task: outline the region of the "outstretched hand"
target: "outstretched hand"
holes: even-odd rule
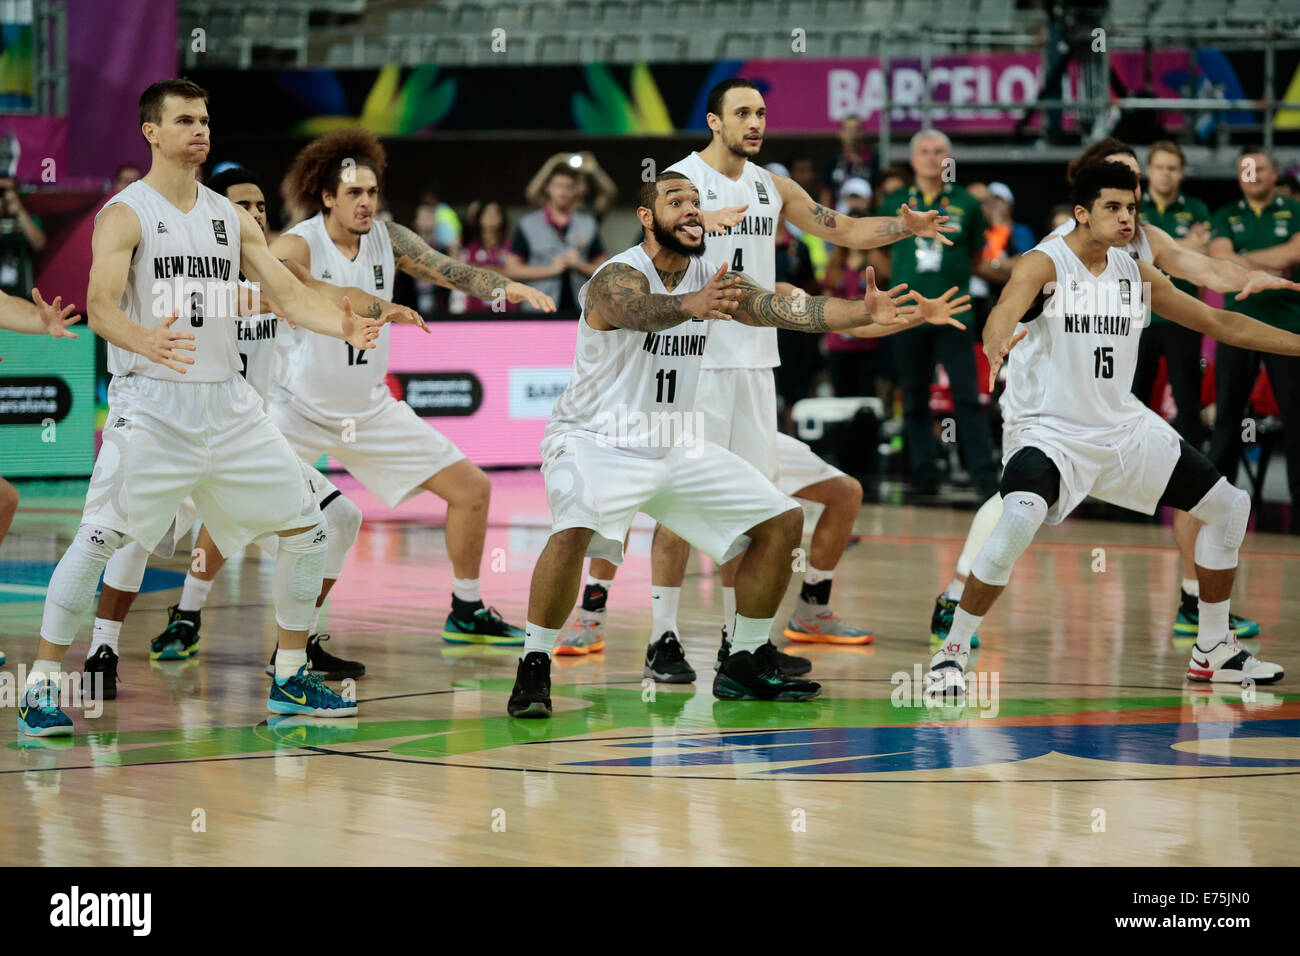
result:
[[[1300,284],[1272,274],[1263,270],[1253,270],[1248,273],[1248,281],[1234,297],[1237,302],[1243,300],[1253,293],[1266,290],[1287,289],[1300,292]]]
[[[695,318],[730,320],[735,310],[739,305],[739,300],[734,298],[735,288],[739,283],[739,278],[734,276],[727,278],[728,266],[724,263],[701,289],[681,297],[683,305]]]
[[[143,355],[152,361],[166,366],[174,371],[183,374],[187,372],[185,365],[194,365],[194,359],[180,353],[184,351],[194,352],[196,348],[194,343],[195,335],[190,332],[173,330],[173,324],[179,319],[179,311],[174,311],[170,316],[151,330]]]
[[[989,391],[992,392],[996,383],[998,373],[1006,357],[1013,348],[1028,335],[1028,329],[1023,328],[999,343],[985,343],[984,350],[990,365]]]
[[[941,214],[938,210],[920,211],[914,210],[905,204],[898,209],[905,228],[914,235],[927,238],[936,238],[945,245],[954,245],[943,233],[954,233],[960,230],[955,226],[945,225],[950,217]]]
[[[971,298],[968,294],[954,299],[952,298],[958,290],[958,286],[953,286],[937,298],[929,299],[914,290],[906,298],[911,298],[915,304],[899,311],[908,320],[920,319],[929,324],[953,326],[964,331],[966,326],[952,316],[969,311]]]
[[[740,206],[726,207],[716,210],[701,210],[701,222],[705,233],[718,233],[728,228],[736,226],[743,222],[744,212],[748,209],[748,204]]]
[[[75,305],[70,304],[65,307],[61,307],[61,296],[57,296],[52,303],[45,303],[38,289],[34,287],[32,291],[33,301],[37,308],[42,323],[50,335],[55,338],[78,338],[77,334],[67,331],[68,327],[80,321],[81,315],[68,316],[76,310]]]
[[[373,349],[376,344],[375,340],[385,322],[379,320],[357,315],[353,312],[350,299],[345,296],[342,301],[343,309],[342,331],[344,339],[352,346],[359,350]]]
[[[868,265],[865,275],[866,289],[863,301],[872,323],[876,325],[891,326],[906,324],[907,320],[900,312],[900,307],[908,298],[906,294],[908,287],[905,282],[885,291],[880,290],[876,285],[874,268]]]

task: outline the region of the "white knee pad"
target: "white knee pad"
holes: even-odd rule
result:
[[[322,582],[329,535],[324,522],[318,520],[317,524],[306,531],[291,536],[279,536],[279,547],[273,574],[272,593],[278,626],[293,631],[305,630],[310,627]]]
[[[1238,563],[1238,551],[1244,539],[1251,508],[1250,495],[1234,486],[1222,476],[1214,486],[1189,513],[1205,523],[1197,535],[1195,546],[1195,561],[1198,566],[1211,570],[1225,570],[1235,568]]]
[[[340,494],[328,502],[321,512],[328,527],[329,541],[324,567],[324,577],[328,579],[337,579],[341,575],[347,552],[358,536],[362,521],[362,511],[355,503]]]
[[[982,582],[996,586],[1006,586],[1015,562],[1028,547],[1047,515],[1048,505],[1041,496],[1031,492],[1015,491],[1003,497],[1003,512],[992,532],[972,564],[972,574]]]
[[[130,540],[115,551],[105,567],[103,580],[104,584],[122,592],[138,593],[141,586],[150,553],[135,541]]]
[[[73,541],[54,570],[48,586],[41,627],[41,636],[50,643],[65,646],[72,644],[82,620],[91,607],[101,573],[121,542],[121,533],[88,523],[79,527]]]

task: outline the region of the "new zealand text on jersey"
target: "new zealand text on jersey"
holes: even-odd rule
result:
[[[741,235],[772,236],[774,232],[774,218],[769,216],[745,216],[741,223],[736,226],[728,227],[724,235]]]
[[[652,332],[647,332],[643,346],[643,350],[655,355],[674,356],[703,356],[707,338],[706,334],[687,334],[671,335]]]
[[[1065,314],[1064,319],[1064,329],[1068,333],[1126,336],[1130,334],[1131,324],[1131,317],[1126,315],[1079,315]]]
[[[272,317],[258,320],[241,321],[237,323],[237,341],[271,339],[275,337],[278,319]]]
[[[232,269],[231,259],[218,256],[173,255],[154,257],[155,279],[179,277],[192,278],[213,278],[229,282]]]

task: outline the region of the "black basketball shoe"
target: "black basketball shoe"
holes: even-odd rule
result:
[[[508,704],[508,714],[513,717],[550,718],[552,710],[550,695],[551,682],[550,675],[550,657],[542,652],[535,651],[529,653],[519,662],[516,679]]]
[[[308,664],[308,671],[317,675],[323,680],[331,681],[362,677],[366,672],[365,665],[358,661],[351,661],[340,658],[324,650],[320,643],[332,639],[330,634],[309,635],[306,648]],[[275,664],[276,654],[274,650],[266,669],[269,676],[275,676]]]
[[[779,668],[785,676],[796,677],[808,673],[812,668],[811,660],[782,652],[769,640],[766,645],[774,650]],[[731,644],[723,628],[723,639],[715,661],[714,671],[718,671],[723,663],[731,653]]]
[[[675,633],[669,630],[648,647],[642,676],[653,678],[656,682],[675,683],[692,683],[696,678],[696,673],[686,659],[683,649]]]
[[[186,612],[179,610],[178,605],[168,608],[169,620],[165,631],[150,642],[150,660],[181,660],[186,659],[198,653],[199,633],[201,622],[201,611]]]
[[[105,643],[85,659],[83,667],[83,694],[87,699],[98,700],[112,700],[116,698],[117,669],[119,656]]]
[[[713,696],[725,700],[749,700],[800,701],[815,698],[821,692],[821,685],[815,682],[791,678],[780,671],[777,659],[779,652],[769,643],[761,646],[754,652],[741,651],[729,655],[722,663],[715,676],[713,687]]]

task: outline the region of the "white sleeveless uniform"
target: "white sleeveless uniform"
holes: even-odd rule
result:
[[[643,511],[716,560],[725,562],[748,546],[747,530],[797,506],[742,458],[700,435],[696,391],[707,343],[722,323],[694,318],[658,333],[618,329],[598,332],[587,323],[585,308],[590,281],[579,292],[580,316],[573,370],[566,390],[556,401],[542,443],[543,472],[555,531],[584,527],[595,531],[586,554],[621,564],[625,537],[637,511]],[[642,245],[638,245],[604,262],[596,272],[620,262],[645,274],[652,294],[669,294]],[[696,258],[671,294],[682,295],[702,289],[718,266]]]
[[[697,410],[702,417],[705,437],[745,458],[788,494],[844,473],[818,458],[807,445],[778,431],[775,380],[771,370],[780,364],[776,328],[756,328],[738,323],[719,323],[710,335],[697,396]],[[705,256],[740,271],[764,289],[775,290],[775,233],[784,205],[771,172],[747,161],[739,180],[733,181],[709,165],[696,151],[667,169],[685,174],[699,190],[702,210],[713,211],[732,206],[747,206],[744,221],[726,234],[705,234]]]
[[[1124,249],[1109,248],[1107,265],[1101,276],[1094,276],[1062,238],[1048,238],[1033,250],[1050,256],[1056,270],[1056,285],[1040,316],[1024,325],[1029,335],[1007,356],[1007,415],[1004,425],[1004,463],[1023,447],[1037,447],[1056,465],[1061,475],[1060,497],[1048,512],[1047,522],[1060,523],[1087,495],[1152,515],[1180,455],[1180,440],[1173,428],[1131,393],[1141,331],[1150,321],[1142,281],[1134,256]]]
[[[302,459],[311,464],[327,453],[331,455],[391,509],[419,493],[423,482],[465,457],[448,439],[418,416],[406,402],[395,400],[387,384],[390,326],[383,326],[373,350],[358,351],[340,339],[303,332],[279,333],[280,375],[269,396],[269,414]],[[323,213],[318,214],[286,231],[303,238],[310,249],[312,275],[333,285],[357,287],[390,302],[396,269],[386,222],[374,220],[354,259],[345,258],[328,234]]]
[[[260,534],[315,525],[319,515],[301,464],[263,411],[261,398],[244,381],[235,341],[241,232],[236,208],[229,200],[198,184],[195,205],[185,214],[141,180],[111,198],[104,208],[120,203],[132,209],[140,221],[141,237],[131,259],[121,308],[134,323],[150,329],[178,308],[181,317],[173,326],[195,334],[195,364],[182,374],[126,350],[110,347],[109,413],[87,496],[83,522],[100,524],[128,536],[150,551],[160,543],[189,495],[223,554],[233,554]]]

